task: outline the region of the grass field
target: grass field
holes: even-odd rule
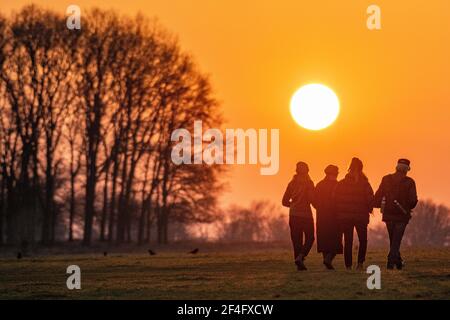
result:
[[[385,251],[369,251],[367,265],[379,265],[382,270],[382,289],[370,291],[366,288],[367,274],[362,272],[344,270],[342,255],[335,260],[336,271],[326,271],[321,263],[321,257],[314,251],[307,260],[308,272],[297,272],[292,264],[290,251],[286,248],[253,249],[246,249],[237,253],[232,250],[217,252],[212,250],[196,255],[189,255],[184,252],[168,250],[155,256],[139,253],[126,254],[112,253],[105,257],[99,254],[61,255],[52,255],[33,258],[29,257],[21,260],[2,258],[0,262],[0,299],[284,299],[450,299],[450,249],[406,250],[403,254],[407,261],[407,268],[403,271],[386,271],[385,266]],[[66,286],[66,268],[72,264],[80,266],[82,290],[69,291]]]

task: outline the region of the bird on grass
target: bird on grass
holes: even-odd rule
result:
[[[23,257],[21,252],[18,252],[17,255],[17,259],[19,260],[23,259],[21,258]]]
[[[153,256],[156,255],[156,252],[152,251],[154,250],[149,249],[148,251],[149,255]]]
[[[189,252],[189,254],[193,254],[194,255],[198,253],[199,251],[199,249],[197,248]]]

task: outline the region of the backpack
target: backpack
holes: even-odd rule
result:
[[[386,177],[385,194],[385,206],[384,211],[385,213],[401,215],[405,214],[409,214],[409,209],[407,206],[407,201],[406,197],[408,193],[408,186],[406,177],[402,177],[399,179],[395,179],[395,175],[390,175]]]

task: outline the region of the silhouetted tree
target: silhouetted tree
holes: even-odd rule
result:
[[[247,208],[235,206],[231,207],[225,214],[225,218],[222,222],[218,222],[219,228],[219,239],[225,241],[251,242],[254,241],[288,241],[290,235],[287,218],[282,212],[281,208],[267,201],[259,201],[253,203]]]
[[[63,222],[69,241],[73,241],[79,202],[84,205],[83,222],[83,245],[90,245],[93,234],[99,234],[99,239],[120,242],[137,240],[141,243],[148,240],[155,220],[159,242],[166,243],[169,223],[185,224],[211,221],[220,187],[218,182],[221,169],[216,166],[175,166],[171,160],[171,150],[174,144],[169,138],[174,129],[191,127],[195,120],[201,120],[207,125],[221,126],[221,117],[207,77],[200,73],[190,57],[182,52],[177,40],[156,23],[139,16],[133,19],[119,16],[113,12],[95,9],[85,14],[81,31],[65,29],[65,17],[30,4],[9,19],[0,18],[0,165],[0,244],[5,230],[8,242],[17,244],[19,240],[34,241],[36,237],[46,244],[53,243],[62,229],[58,224]],[[77,200],[83,195],[84,201]]]
[[[85,127],[84,137],[86,146],[85,159],[86,168],[85,173],[85,204],[84,233],[83,244],[88,246],[91,242],[93,224],[95,213],[95,201],[96,189],[99,176],[99,160],[102,137],[106,134],[105,130],[108,125],[106,124],[108,113],[113,112],[112,108],[116,107],[112,99],[113,66],[116,60],[118,53],[122,48],[118,38],[119,32],[119,18],[112,12],[106,12],[95,9],[85,17],[79,51],[80,56],[78,60],[79,65],[77,70],[79,74],[78,88],[81,96],[84,115]]]
[[[58,171],[61,170],[62,160],[58,151],[65,119],[74,95],[70,76],[73,71],[73,60],[68,53],[77,38],[65,28],[60,27],[64,22],[63,17],[30,4],[12,17],[8,31],[1,34],[10,34],[10,43],[7,56],[3,63],[1,72],[6,91],[7,104],[3,105],[3,111],[7,118],[4,123],[10,139],[18,139],[15,143],[14,160],[19,162],[17,168],[10,167],[8,179],[15,182],[10,181],[8,219],[9,242],[13,243],[18,239],[34,240],[37,226],[41,226],[40,238],[45,245],[54,241],[57,218],[56,202]],[[14,161],[9,161],[9,166],[15,166]]]
[[[276,211],[274,211],[275,216],[268,219],[267,225],[268,235],[268,241],[282,242],[290,242],[290,231],[288,221],[288,217],[284,214],[280,214],[276,215]]]
[[[10,142],[8,138],[11,134],[5,126],[4,122],[6,117],[2,117],[0,120],[0,247],[3,243],[4,239],[4,228],[6,204],[8,173],[7,175],[8,163],[8,155],[9,151],[4,149],[7,148]],[[6,47],[10,38],[6,19],[2,16],[0,16],[0,73],[1,73],[6,59],[7,53]],[[4,83],[2,77],[0,77],[0,110],[5,110],[6,108],[5,104],[7,103],[3,97],[6,95]]]
[[[65,129],[65,138],[68,146],[69,158],[69,182],[70,186],[69,203],[69,227],[68,238],[69,242],[74,241],[73,229],[75,221],[75,216],[77,209],[76,193],[77,193],[76,185],[78,176],[82,166],[82,157],[84,150],[83,140],[81,135],[82,131],[82,124],[80,120],[80,117],[72,116],[67,121]],[[73,109],[73,115],[76,109]],[[75,108],[76,104],[72,107]]]
[[[404,240],[407,245],[412,246],[448,246],[450,243],[450,209],[447,207],[442,205],[438,205],[429,200],[420,202],[413,212],[413,217],[410,224],[407,229]]]
[[[123,28],[128,31],[121,36],[126,46],[126,50],[121,51],[118,58],[117,69],[114,73],[122,76],[115,78],[115,98],[120,106],[117,117],[120,128],[120,139],[121,143],[118,149],[121,160],[121,181],[118,202],[118,218],[117,241],[122,243],[127,235],[127,241],[131,238],[131,225],[129,205],[134,192],[137,172],[144,154],[154,152],[153,139],[159,124],[158,117],[163,107],[158,98],[158,90],[164,80],[159,69],[159,63],[161,54],[155,31],[151,30],[146,20],[139,16],[134,20],[125,20]]]

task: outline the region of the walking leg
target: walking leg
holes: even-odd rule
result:
[[[403,267],[403,262],[401,257],[400,250],[402,240],[407,224],[403,222],[397,222],[399,223],[395,223],[392,242],[392,248],[391,246],[393,253],[393,261],[400,271]]]
[[[359,241],[358,261],[358,265],[363,265],[364,261],[365,263],[367,248],[368,243],[367,236],[367,224],[356,224],[356,229]]]
[[[342,221],[342,230],[344,237],[344,255],[345,265],[347,269],[351,269],[352,265],[352,261],[353,231],[354,227],[352,223],[344,221],[343,223]]]
[[[394,223],[392,222],[386,222],[387,231],[388,231],[390,247],[389,248],[388,260],[387,265],[387,269],[392,270],[394,267],[394,259],[395,261],[393,248],[394,228]]]
[[[329,253],[324,254],[324,264],[328,270],[335,270],[332,264],[333,260],[336,255],[336,254],[328,252]]]
[[[312,219],[308,219],[303,221],[302,226],[303,224],[303,231],[305,235],[305,241],[302,250],[303,257],[307,257],[309,254],[315,240],[314,235],[314,223]]]
[[[303,241],[298,221],[296,218],[291,216],[289,220],[290,229],[292,245],[293,245],[294,257],[294,262],[300,254],[302,245],[301,246],[302,239]]]

